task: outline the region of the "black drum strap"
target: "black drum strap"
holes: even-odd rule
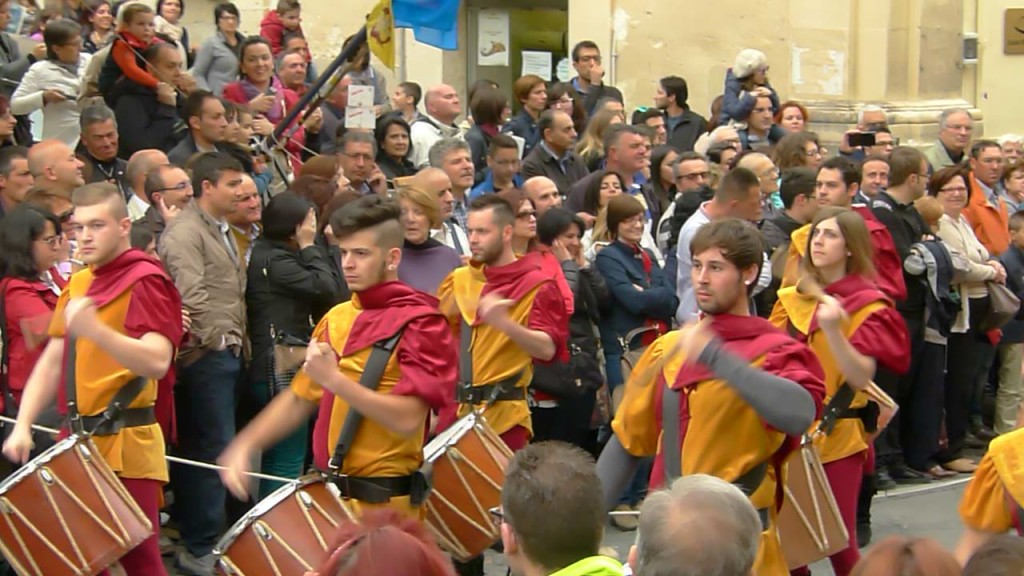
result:
[[[391,337],[374,344],[359,381],[360,385],[372,391],[377,391],[387,366],[401,338],[404,327]],[[363,415],[350,406],[333,453],[329,462],[330,472],[340,475],[345,457],[350,450],[354,439],[363,419]]]
[[[663,431],[662,450],[666,488],[670,487],[672,482],[681,476],[681,440],[679,432],[680,418],[680,392],[668,386],[665,386],[662,401],[662,427]]]

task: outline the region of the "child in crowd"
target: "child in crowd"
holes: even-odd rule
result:
[[[161,41],[155,35],[154,10],[146,4],[132,3],[122,7],[118,14],[119,23],[117,36],[113,43],[109,58],[104,63],[99,79],[99,88],[103,94],[109,93],[113,86],[122,76],[138,84],[156,91],[160,81],[146,70],[145,63],[141,55],[155,42]]]
[[[301,6],[298,0],[278,0],[276,9],[267,13],[260,24],[260,35],[269,41],[272,53],[275,57],[283,50],[287,40],[293,37],[304,37],[301,25]]]
[[[937,198],[930,196],[924,196],[914,201],[914,206],[926,224],[934,231],[938,229],[939,221],[944,213],[943,207],[941,203]]]
[[[53,21],[63,19],[63,9],[59,6],[50,5],[38,12],[38,21],[36,30],[31,34],[30,39],[39,42],[43,42],[43,36],[47,23]]]

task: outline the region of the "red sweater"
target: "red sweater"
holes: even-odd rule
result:
[[[147,44],[130,33],[123,31],[118,33],[111,50],[111,56],[125,77],[141,85],[155,90],[159,82],[157,78],[147,72],[140,63],[141,58],[135,54],[141,54],[150,47],[152,43]]]

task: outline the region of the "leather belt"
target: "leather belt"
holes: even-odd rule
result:
[[[527,396],[527,388],[516,386],[523,374],[517,373],[516,375],[495,383],[483,385],[461,384],[457,387],[456,398],[460,404],[469,404],[474,405],[486,402],[526,400]]]
[[[85,430],[91,430],[93,436],[106,436],[115,435],[125,428],[139,427],[151,425],[157,423],[154,406],[149,407],[125,409],[119,411],[113,420],[109,420],[103,415],[81,417],[81,424]]]
[[[381,504],[389,502],[393,498],[411,495],[414,475],[395,477],[356,477],[344,475],[332,475],[330,480],[339,490],[344,498],[357,500],[371,504]]]
[[[866,432],[873,433],[877,430],[877,422],[879,414],[879,409],[876,403],[870,402],[866,405],[859,408],[847,408],[837,411],[836,419],[858,419],[862,421]]]

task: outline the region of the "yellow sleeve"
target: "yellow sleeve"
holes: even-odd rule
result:
[[[437,296],[439,300],[439,309],[446,318],[449,324],[457,334],[460,324],[460,313],[455,296],[455,275],[458,269],[452,272],[440,283],[437,292]]]
[[[982,459],[973,477],[967,486],[960,502],[959,511],[963,523],[972,529],[995,534],[1002,534],[1012,528],[1013,520],[1009,507],[1005,486],[999,477],[990,454],[986,454]]]
[[[319,403],[323,393],[322,387],[313,380],[301,369],[300,369],[290,384],[291,391],[298,397],[315,404]],[[327,332],[329,313],[321,320],[315,328],[310,340],[328,341],[324,334]]]
[[[650,456],[656,454],[661,433],[656,416],[656,387],[666,385],[660,377],[664,363],[662,359],[664,351],[672,348],[665,343],[667,337],[677,335],[673,332],[659,338],[648,347],[631,373],[625,385],[623,399],[612,422],[612,428],[627,452],[635,456]]]

